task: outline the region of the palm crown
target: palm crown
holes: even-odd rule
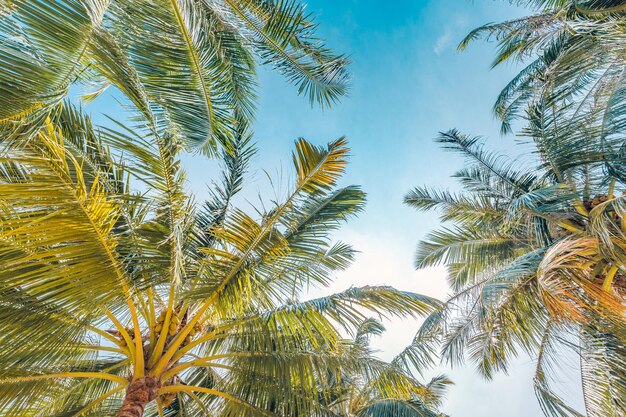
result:
[[[405,197],[408,204],[422,210],[440,209],[443,220],[452,224],[428,235],[418,248],[416,262],[418,267],[442,264],[448,265],[450,284],[454,292],[443,308],[428,319],[416,338],[416,344],[441,342],[444,357],[456,364],[468,355],[483,375],[490,377],[497,371],[506,370],[509,360],[522,349],[538,357],[535,386],[542,408],[550,416],[580,415],[559,398],[549,385],[560,352],[569,347],[581,355],[582,379],[588,416],[618,416],[623,414],[626,406],[620,398],[625,398],[624,311],[626,307],[626,277],[623,248],[625,243],[623,180],[620,173],[625,160],[618,140],[592,135],[593,119],[587,114],[585,128],[565,118],[551,107],[546,109],[537,108],[529,114],[529,127],[524,131],[534,142],[538,165],[536,169],[527,170],[485,149],[479,140],[453,131],[442,134],[438,140],[447,149],[463,154],[468,160],[467,166],[456,173],[463,190],[460,194],[417,187]],[[422,346],[415,354],[420,359],[429,354]]]
[[[443,220],[452,224],[430,234],[419,244],[416,266],[447,264],[453,294],[441,310],[431,316],[417,334],[411,354],[418,361],[432,361],[432,350],[441,343],[443,356],[454,364],[469,356],[482,374],[490,378],[495,371],[507,370],[509,360],[523,350],[537,358],[534,386],[543,411],[550,416],[582,415],[563,401],[552,388],[563,352],[570,349],[580,357],[581,380],[586,416],[620,416],[625,414],[626,336],[624,319],[626,294],[624,198],[624,145],[623,30],[625,7],[622,1],[529,0],[516,2],[534,6],[535,15],[476,28],[459,44],[462,49],[479,36],[497,40],[499,49],[493,66],[512,60],[527,64],[501,92],[493,108],[504,133],[512,131],[514,119],[526,123],[519,133],[530,140],[535,157],[520,164],[485,149],[480,140],[450,130],[438,138],[445,148],[465,155],[468,166],[454,174],[461,182],[460,194],[418,187],[406,196],[407,203],[421,210],[441,209]]]
[[[250,139],[244,126],[223,155],[225,169],[221,183],[215,187],[210,200],[199,209],[184,189],[184,174],[177,157],[182,145],[172,136],[153,137],[150,131],[134,131],[123,127],[94,129],[89,119],[68,104],[54,111],[43,128],[34,130],[25,125],[4,138],[0,162],[0,262],[1,266],[0,329],[0,416],[118,415],[312,415],[323,406],[316,398],[320,373],[346,364],[377,374],[385,369],[353,360],[334,324],[338,322],[349,328],[361,322],[365,308],[380,314],[416,314],[429,312],[438,303],[430,298],[385,287],[352,288],[328,297],[300,302],[299,298],[309,285],[326,285],[333,272],[348,266],[354,251],[344,243],[331,244],[328,233],[363,207],[364,195],[356,186],[337,188],[336,183],[344,170],[348,150],[344,138],[321,148],[299,139],[293,159],[296,178],[286,198],[257,212],[258,220],[232,205],[232,199],[242,186],[242,177],[251,154]]]

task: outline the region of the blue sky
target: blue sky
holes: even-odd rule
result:
[[[255,127],[259,150],[256,166],[275,174],[278,166],[289,169],[288,150],[298,135],[320,144],[346,134],[353,152],[345,183],[360,184],[368,194],[368,204],[365,212],[356,220],[349,223],[339,236],[361,251],[355,265],[339,277],[332,290],[341,290],[351,285],[390,284],[400,288],[442,297],[447,293],[443,271],[439,269],[417,272],[412,269],[413,254],[417,241],[437,225],[437,216],[418,213],[402,204],[402,197],[414,185],[425,184],[453,187],[449,175],[461,165],[460,159],[438,149],[431,139],[440,131],[455,127],[464,132],[486,136],[493,147],[510,151],[515,141],[513,137],[500,137],[498,123],[493,119],[491,108],[497,94],[516,71],[513,65],[490,70],[495,46],[479,41],[463,54],[456,51],[457,44],[470,30],[481,24],[518,16],[524,12],[504,1],[482,0],[410,0],[381,2],[372,0],[308,0],[308,10],[317,14],[322,35],[332,47],[353,57],[351,95],[328,111],[314,109],[276,74],[268,71],[262,72],[259,110]],[[470,367],[452,370],[444,369],[456,382],[444,410],[453,416],[486,417],[525,417],[542,415],[531,388],[534,364],[529,358],[521,358],[512,368],[509,376],[501,375],[489,383],[480,379]],[[390,358],[411,340],[418,324],[408,321],[386,323],[388,331],[374,342],[383,357]]]
[[[354,266],[338,276],[331,290],[340,290],[352,285],[383,284],[440,297],[448,293],[442,268],[414,272],[412,260],[416,242],[439,224],[435,214],[418,213],[402,204],[403,195],[413,186],[423,184],[452,188],[450,174],[461,166],[461,160],[438,149],[432,140],[439,131],[456,128],[466,133],[486,136],[495,148],[514,153],[514,137],[499,137],[499,126],[492,116],[491,108],[498,92],[516,71],[513,65],[490,70],[495,45],[477,41],[467,52],[456,53],[456,46],[468,31],[481,24],[518,16],[525,12],[505,1],[483,0],[400,0],[383,2],[372,0],[308,0],[308,10],[318,15],[320,33],[332,47],[353,57],[351,95],[328,111],[314,108],[277,74],[267,70],[261,70],[258,110],[255,126],[255,138],[259,145],[251,173],[253,184],[243,196],[254,202],[258,193],[270,197],[285,190],[290,173],[290,152],[295,139],[302,136],[320,145],[343,135],[348,137],[352,150],[351,162],[344,183],[361,185],[368,194],[368,204],[365,212],[341,231],[338,237],[352,244],[361,251]],[[491,382],[482,381],[469,366],[455,370],[444,369],[456,382],[444,410],[455,417],[529,417],[542,415],[532,391],[533,361],[521,357],[512,369],[509,376],[501,375]],[[387,322],[388,331],[374,342],[382,357],[390,358],[410,342],[419,323],[411,321]],[[215,171],[215,162],[198,157],[185,157],[190,189],[201,199]],[[86,110],[96,113],[108,111],[99,100]],[[265,171],[278,180],[271,188],[265,176]],[[565,397],[576,399],[579,395],[573,390]]]

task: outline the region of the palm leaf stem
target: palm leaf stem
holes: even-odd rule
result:
[[[614,264],[611,267],[607,273],[602,285],[602,289],[608,293],[611,289],[613,280],[618,270],[618,266]],[[619,265],[622,266],[624,265]]]
[[[176,0],[170,0],[171,5],[178,25],[184,38],[191,61],[192,61],[193,71],[198,79],[209,116],[210,129],[213,130],[215,127],[215,120],[212,102],[203,72],[202,66],[197,52],[192,42],[192,40],[177,2]]]
[[[211,415],[208,409],[204,403],[194,392],[190,391],[186,391],[183,393],[187,395],[191,398],[196,402],[201,409],[203,413],[203,415],[207,416]]]
[[[238,404],[250,409],[257,413],[266,417],[275,417],[273,414],[257,408],[250,404],[236,397],[221,391],[209,388],[196,386],[184,385],[170,385],[162,387],[159,391],[160,394],[186,392],[201,392],[217,396]]]
[[[626,4],[622,4],[602,9],[587,9],[581,6],[579,2],[574,1],[574,7],[578,13],[587,15],[591,16],[605,14],[620,12],[626,10]]]
[[[133,345],[133,341],[131,337],[126,329],[116,317],[106,308],[102,308],[103,311],[115,326],[117,330],[123,338],[129,348],[130,358],[133,362],[136,355],[136,351]]]
[[[123,350],[118,348],[105,346],[97,345],[84,344],[79,346],[81,347],[81,348],[89,350],[99,351],[103,351],[121,354],[126,354]]]
[[[125,389],[125,386],[120,386],[106,392],[85,406],[77,412],[71,415],[72,417],[76,417],[81,415],[86,412],[95,407],[101,403],[108,398],[112,396]]]
[[[120,376],[101,372],[68,372],[64,373],[61,373],[20,377],[12,377],[0,379],[0,382],[4,383],[13,382],[24,382],[37,380],[50,379],[84,378],[89,378],[107,380],[119,383],[125,386],[128,384],[128,380]]]

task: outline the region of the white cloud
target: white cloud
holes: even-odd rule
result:
[[[346,229],[340,236],[341,240],[350,243],[358,252],[354,264],[347,270],[339,273],[333,287],[342,288],[352,285],[390,285],[400,289],[419,292],[430,296],[444,298],[448,289],[445,279],[445,268],[430,268],[417,271],[413,268],[414,247],[415,243],[401,241],[393,236],[384,236],[376,233],[366,234]]]
[[[447,47],[450,43],[452,39],[452,35],[449,29],[446,28],[443,34],[438,37],[435,42],[433,48],[433,50],[436,55],[440,55]]]
[[[414,243],[400,241],[392,236],[382,236],[375,233],[365,234],[348,230],[341,234],[341,240],[351,243],[359,252],[353,265],[345,271],[339,273],[334,283],[327,289],[313,291],[308,295],[314,297],[344,290],[353,286],[380,285],[389,285],[401,290],[414,292],[444,300],[449,289],[446,283],[446,273],[444,267],[430,268],[417,271],[413,268]],[[385,359],[390,359],[410,343],[422,320],[406,319],[394,319],[383,321],[387,330],[383,336],[372,341],[372,346],[379,351],[379,355]]]

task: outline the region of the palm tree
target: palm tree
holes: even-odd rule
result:
[[[442,375],[435,377],[427,384],[420,383],[413,375],[403,352],[388,364],[375,357],[369,345],[370,338],[382,334],[385,329],[377,319],[370,318],[361,322],[356,329],[354,338],[346,346],[349,356],[368,368],[382,369],[375,375],[353,366],[341,368],[338,372],[329,372],[321,383],[320,395],[325,406],[327,417],[441,417],[445,415],[438,411],[448,386],[452,383],[448,378]]]
[[[565,403],[551,387],[550,381],[564,365],[563,352],[569,349],[581,358],[581,376],[587,416],[623,416],[626,410],[626,320],[626,222],[623,168],[626,161],[622,139],[615,135],[599,135],[597,128],[604,125],[588,113],[574,124],[552,106],[545,108],[537,107],[528,113],[528,126],[522,133],[532,140],[535,151],[534,168],[528,169],[528,162],[518,163],[486,150],[479,138],[468,137],[453,130],[442,134],[438,139],[445,149],[460,153],[466,158],[468,164],[454,175],[460,182],[462,192],[457,193],[418,187],[405,196],[406,203],[420,210],[439,209],[445,225],[428,235],[418,246],[416,267],[446,264],[453,294],[440,310],[429,317],[415,339],[414,352],[408,352],[417,361],[432,360],[431,350],[440,344],[443,357],[454,365],[469,356],[483,376],[490,378],[497,371],[506,371],[509,361],[523,350],[538,360],[534,382],[537,395],[544,412],[550,416],[578,416],[582,415]]]
[[[0,0],[0,122],[9,122],[27,117],[36,118],[61,101],[76,83],[89,86],[90,91],[84,98],[90,101],[111,86],[117,87],[143,114],[153,125],[174,135],[187,146],[211,154],[216,152],[218,143],[232,139],[234,121],[242,117],[250,120],[254,113],[256,61],[268,64],[282,74],[313,102],[329,106],[346,92],[348,58],[332,53],[316,35],[316,25],[301,3],[294,0],[71,0],[60,2],[52,0]]]
[[[356,186],[336,187],[345,168],[348,149],[343,137],[322,148],[300,139],[292,158],[296,175],[288,194],[259,208],[253,216],[233,205],[252,151],[248,130],[240,123],[239,133],[222,155],[225,168],[221,181],[214,185],[210,200],[199,207],[185,190],[185,175],[177,156],[183,146],[176,136],[155,136],[151,130],[132,130],[123,126],[94,129],[89,118],[68,104],[55,108],[42,129],[23,125],[3,137],[0,152],[0,364],[0,416],[115,416],[119,417],[215,415],[226,416],[312,415],[320,408],[317,382],[319,376],[350,363],[376,375],[384,370],[358,363],[344,349],[335,322],[349,328],[359,324],[368,310],[380,315],[413,315],[431,312],[439,304],[430,298],[385,287],[354,288],[319,299],[301,300],[307,287],[328,285],[334,272],[345,268],[353,258],[353,250],[344,243],[332,243],[328,234],[363,208],[365,194]]]
[[[482,37],[496,40],[499,47],[493,66],[511,61],[524,63],[525,67],[515,76],[501,92],[494,106],[494,112],[502,121],[502,132],[511,132],[511,122],[536,104],[561,106],[565,102],[575,101],[579,104],[570,108],[571,116],[590,107],[601,105],[608,119],[622,117],[626,103],[624,75],[626,60],[621,52],[626,44],[626,33],[623,28],[626,15],[626,3],[620,0],[525,0],[515,2],[531,6],[535,13],[529,16],[502,22],[486,24],[472,31],[461,43],[459,48],[464,49],[474,40]]]

